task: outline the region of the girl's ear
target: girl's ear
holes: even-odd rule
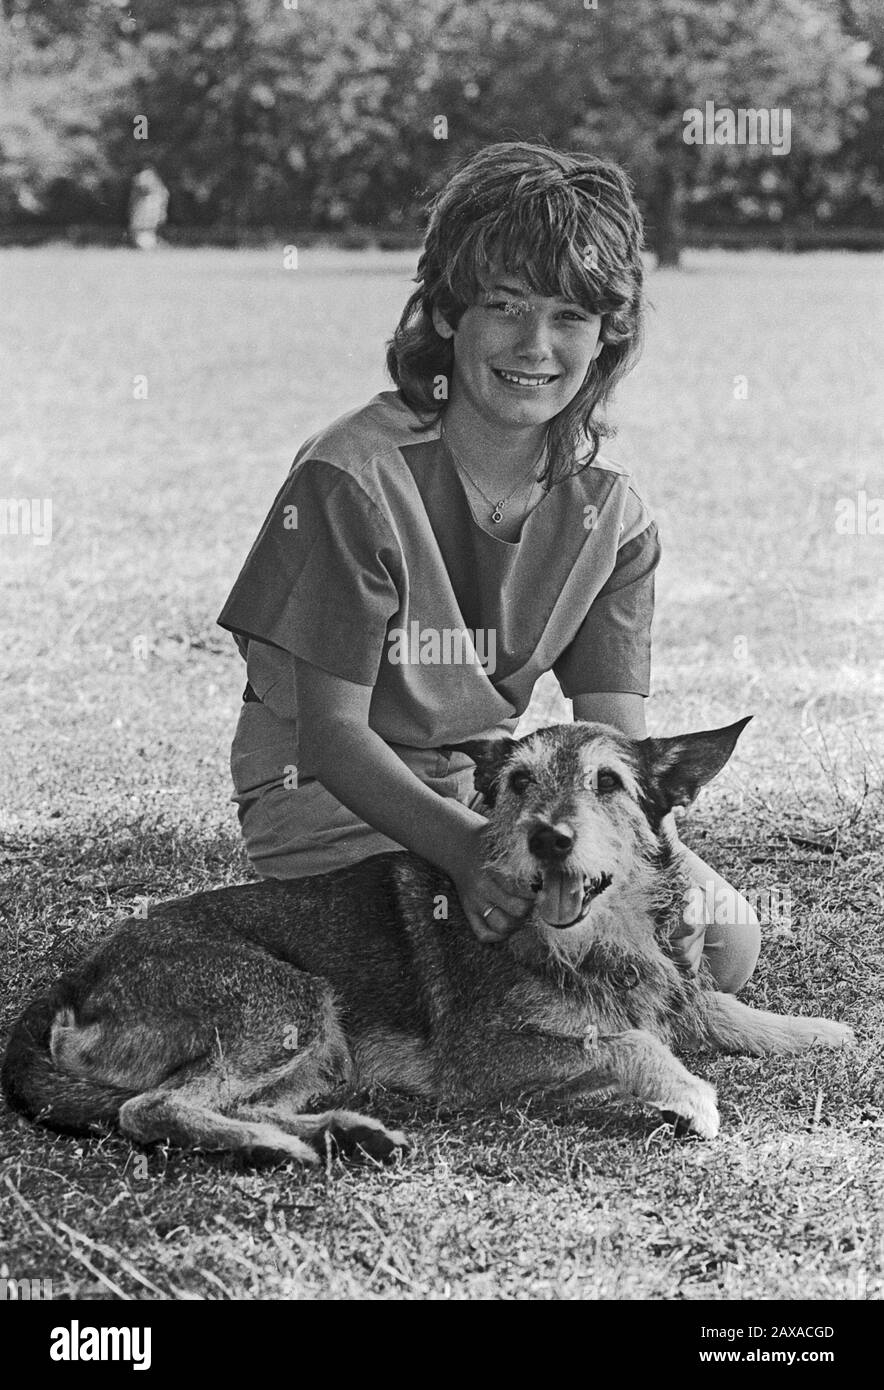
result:
[[[432,320],[435,329],[439,336],[445,339],[450,339],[454,334],[454,330],[448,323],[441,312],[438,307],[434,306],[431,312]]]
[[[608,315],[603,315],[598,341],[592,355],[594,360],[598,357],[603,349],[609,345],[606,330],[606,326],[608,319]]]

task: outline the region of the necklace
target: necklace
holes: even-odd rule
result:
[[[537,457],[533,462],[527,474],[523,476],[512,490],[504,497],[496,500],[486,494],[473,477],[451,444],[443,425],[441,431],[446,447],[449,451],[455,463],[462,471],[485,502],[491,505],[492,509],[490,520],[495,525],[500,524],[503,519],[503,510],[525,483],[534,473],[546,448],[546,439]],[[533,481],[537,482],[536,476]]]

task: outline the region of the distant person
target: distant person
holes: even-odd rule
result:
[[[469,758],[445,746],[484,736],[511,735],[540,675],[553,670],[578,719],[608,722],[635,739],[644,738],[654,574],[659,554],[656,526],[625,469],[597,452],[605,428],[595,414],[634,361],[640,345],[643,302],[642,222],[624,173],[606,159],[512,142],[485,147],[455,173],[435,201],[412,295],[387,350],[387,365],[396,387],[345,415],[304,443],[220,616],[247,662],[248,681],[231,756],[241,828],[252,866],[263,877],[290,879],[326,873],[373,855],[405,847],[449,872],[475,936],[497,942],[520,927],[532,894],[484,866],[483,812]],[[685,856],[705,906],[687,903],[679,954],[694,969],[704,951],[719,989],[736,991],[753,972],[761,942],[757,919],[746,902],[692,852]],[[446,661],[433,651],[433,636],[468,630],[486,659]],[[709,885],[734,908],[726,926],[710,910]]]
[[[152,167],[146,167],[134,176],[129,198],[129,234],[134,246],[142,250],[155,250],[158,243],[157,233],[166,221],[169,196],[168,190],[160,177]]]

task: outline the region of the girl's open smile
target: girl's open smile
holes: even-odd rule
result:
[[[557,374],[541,375],[533,375],[495,368],[495,374],[503,381],[516,387],[533,389],[544,386],[557,379]]]
[[[602,318],[575,301],[533,293],[523,274],[496,269],[479,301],[465,309],[454,331],[439,314],[433,319],[440,334],[454,339],[454,363],[451,420],[463,415],[462,431],[477,439],[483,430],[538,432],[567,406],[584,384],[592,363],[602,349]]]

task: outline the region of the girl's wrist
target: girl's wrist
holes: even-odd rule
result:
[[[486,824],[485,818],[461,803],[446,798],[439,835],[436,839],[437,849],[435,855],[426,855],[440,868],[452,878],[456,878],[469,858],[477,831]]]

